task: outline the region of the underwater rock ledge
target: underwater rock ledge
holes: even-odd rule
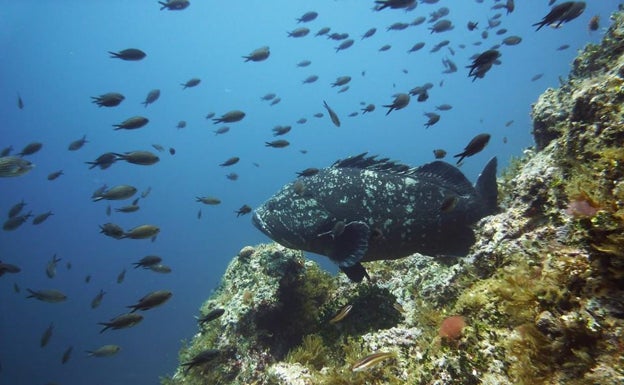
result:
[[[513,162],[499,181],[501,212],[477,223],[477,241],[468,257],[448,260],[416,254],[400,260],[366,263],[372,281],[354,285],[342,274],[331,276],[297,251],[274,244],[245,247],[231,262],[218,289],[201,308],[202,317],[214,313],[200,324],[198,333],[180,351],[180,366],[172,377],[162,378],[162,384],[516,384],[624,384],[624,227],[624,16],[618,12],[601,44],[587,46],[576,59],[570,77],[559,89],[547,89],[532,108],[536,148]],[[352,370],[355,363],[376,351],[387,353],[379,363],[359,371]]]

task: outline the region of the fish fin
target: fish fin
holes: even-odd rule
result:
[[[351,281],[358,283],[362,281],[365,276],[370,281],[370,277],[365,269],[360,263],[355,264],[355,265],[347,267],[339,267],[347,276]]]
[[[452,185],[454,192],[460,195],[470,195],[474,193],[474,189],[470,182],[458,168],[442,161],[435,161],[421,166],[413,170],[411,174],[424,177],[425,178],[433,178],[438,180],[443,183]]]
[[[368,241],[370,230],[366,223],[359,221],[354,221],[345,225],[345,227],[342,233],[334,239],[334,248],[331,257],[330,257],[340,268],[351,267],[359,263],[364,256],[368,248]]]
[[[497,209],[497,185],[496,180],[497,162],[497,158],[493,157],[486,165],[479,176],[475,185],[477,193],[481,198],[484,203],[486,215],[494,213]]]

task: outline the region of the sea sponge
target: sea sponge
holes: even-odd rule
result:
[[[466,324],[464,317],[459,315],[451,316],[444,319],[440,327],[439,332],[439,336],[444,339],[451,340],[456,340],[460,338],[462,334],[464,328]]]

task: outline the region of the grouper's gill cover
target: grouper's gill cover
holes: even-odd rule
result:
[[[448,254],[465,255],[475,240],[471,225],[483,217],[495,212],[497,195],[496,182],[496,157],[487,163],[474,188],[458,168],[444,162],[438,161],[413,168],[385,159],[378,159],[365,153],[335,162],[331,167],[320,170],[316,175],[300,178],[286,186],[254,211],[253,224],[275,241],[287,247],[304,250],[329,257],[353,280],[359,281],[367,275],[360,262],[401,258],[417,252],[430,255]]]

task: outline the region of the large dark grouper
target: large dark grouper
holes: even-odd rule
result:
[[[496,177],[497,158],[492,158],[487,164],[473,187],[459,169],[445,162],[437,161],[415,168],[363,154],[335,162],[331,167],[319,170],[315,175],[300,178],[284,187],[254,211],[253,224],[271,238],[285,247],[303,250],[327,256],[352,280],[359,282],[368,275],[360,262],[401,258],[417,252],[432,255],[442,254],[465,255],[475,240],[471,225],[483,217],[495,212],[497,196]]]

